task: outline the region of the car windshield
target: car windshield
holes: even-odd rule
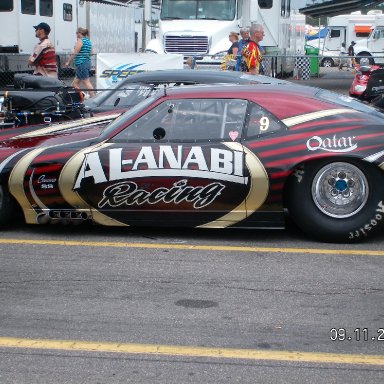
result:
[[[120,87],[119,86],[114,89],[110,90],[106,90],[98,94],[92,99],[91,98],[90,107],[94,106],[107,108],[109,111],[111,107],[120,108],[131,107],[137,105],[141,101],[147,98],[151,94],[153,87],[144,85],[136,84],[127,84]]]
[[[163,0],[161,10],[161,14],[160,16],[161,20],[184,19],[190,20],[199,19],[222,20],[232,20],[235,18],[236,2],[235,0]]]
[[[103,140],[107,139],[114,130],[122,125],[133,117],[138,114],[145,109],[156,100],[156,97],[151,96],[139,103],[135,106],[115,119],[108,125],[104,129],[100,136],[100,139]]]

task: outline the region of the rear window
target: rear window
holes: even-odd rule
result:
[[[378,110],[366,104],[348,96],[341,95],[337,93],[331,91],[325,90],[321,90],[315,94],[321,100],[327,101],[338,104],[345,107],[349,107],[361,112],[367,113],[372,115],[376,115],[381,118],[383,118],[384,114]]]

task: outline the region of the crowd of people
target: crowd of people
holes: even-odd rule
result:
[[[262,25],[258,24],[254,24],[250,27],[240,29],[240,40],[238,32],[230,32],[229,37],[231,45],[228,50],[223,69],[228,69],[228,61],[232,60],[232,70],[247,72],[251,74],[256,74],[263,73],[262,61],[263,49],[260,43],[263,39],[264,35],[264,30]],[[88,30],[84,28],[78,28],[76,32],[76,42],[73,50],[65,64],[65,67],[69,67],[73,63],[75,70],[75,77],[72,83],[73,87],[80,92],[82,84],[87,91],[90,97],[94,97],[94,91],[90,79],[92,44],[90,39]],[[55,48],[49,38],[51,28],[47,23],[43,22],[35,26],[35,35],[39,40],[28,60],[28,64],[34,68],[33,74],[39,76],[58,77],[58,71]],[[194,63],[188,63],[192,68]]]
[[[264,30],[262,25],[258,24],[252,24],[251,27],[241,28],[240,33],[241,38],[239,40],[239,36],[237,32],[231,32],[229,35],[229,40],[231,45],[227,52],[222,65],[222,69],[230,69],[238,71],[247,72],[251,74],[263,74],[263,70],[262,59],[264,50],[260,44],[264,36]]]
[[[83,84],[90,97],[94,97],[94,92],[93,87],[90,81],[90,76],[92,48],[92,44],[89,38],[89,33],[87,29],[83,28],[78,28],[76,32],[76,41],[74,49],[65,65],[67,68],[73,62],[75,69],[75,77],[72,84],[73,87],[80,92],[80,85]],[[46,76],[54,78],[58,78],[58,71],[56,59],[56,54],[54,46],[49,39],[49,35],[51,31],[50,27],[47,23],[43,22],[35,26],[35,35],[39,40],[28,60],[28,64],[34,67],[33,74],[39,76]]]

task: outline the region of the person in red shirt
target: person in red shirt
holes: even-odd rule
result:
[[[263,39],[264,35],[264,30],[262,25],[258,24],[253,24],[250,28],[250,40],[248,44],[243,47],[242,52],[242,56],[243,56],[247,71],[251,74],[259,74],[260,70],[260,64],[262,60],[262,51],[259,44]]]
[[[57,71],[56,54],[53,45],[50,41],[48,37],[51,30],[50,26],[46,23],[43,22],[34,27],[35,29],[36,36],[40,41],[34,48],[32,53],[28,60],[28,64],[35,67],[33,73],[34,75],[47,76],[55,78],[58,78]]]

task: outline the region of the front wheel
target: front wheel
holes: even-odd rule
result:
[[[1,183],[0,186],[0,226],[4,226],[11,223],[13,218],[14,218],[16,211],[15,207],[15,203],[8,191]]]
[[[288,184],[288,196],[287,205],[290,215],[295,223],[306,233],[313,237],[323,241],[336,242],[356,242],[367,238],[382,230],[384,223],[384,182],[382,172],[370,164],[360,163],[352,161],[339,161],[305,164],[302,169],[297,171]]]
[[[324,58],[321,63],[322,66],[328,68],[332,67],[334,66],[334,62],[333,59],[329,58]]]
[[[368,53],[362,52],[363,53],[359,53],[356,57],[356,61],[359,65],[360,63],[360,61],[364,58],[368,59],[369,65],[374,65],[375,63],[375,61],[373,57]]]

